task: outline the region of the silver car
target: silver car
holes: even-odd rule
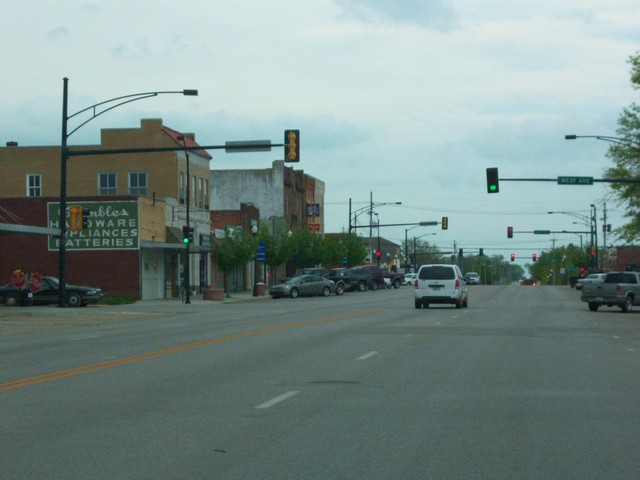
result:
[[[445,264],[431,264],[421,266],[418,272],[418,276],[415,285],[415,308],[427,308],[431,304],[455,304],[456,308],[468,307],[468,288],[461,271],[457,265]]]
[[[278,298],[286,296],[294,298],[301,296],[317,296],[321,295],[326,297],[333,293],[340,295],[343,291],[336,292],[335,282],[318,275],[298,275],[286,280],[282,283],[272,286],[269,291],[272,298]]]

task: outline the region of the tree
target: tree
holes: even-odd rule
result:
[[[227,226],[225,229],[225,236],[222,241],[214,245],[212,249],[215,260],[218,267],[223,273],[223,280],[225,292],[228,296],[228,277],[234,268],[244,266],[250,261],[257,249],[257,244],[255,240],[252,236],[248,235],[241,229],[232,229]]]
[[[367,250],[363,242],[362,238],[355,233],[344,233],[334,236],[324,237],[324,255],[322,263],[329,266],[338,266],[343,265],[348,267],[352,267],[360,264],[367,257]],[[343,264],[346,259],[346,265]]]
[[[625,108],[619,118],[616,134],[623,140],[619,143],[614,143],[610,146],[606,155],[612,162],[614,166],[605,170],[605,178],[611,178],[640,179],[640,105],[632,103],[629,107]],[[611,183],[612,194],[621,204],[626,206],[625,217],[629,219],[628,223],[615,230],[616,235],[628,242],[632,242],[640,238],[640,184],[630,183]],[[628,58],[631,65],[631,82],[634,90],[640,90],[640,51]]]

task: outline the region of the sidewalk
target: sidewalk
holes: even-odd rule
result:
[[[218,306],[237,303],[261,301],[272,298],[268,295],[254,297],[251,291],[233,293],[221,301],[202,300],[202,295],[197,295],[190,300],[191,304],[185,304],[178,298],[165,299],[143,300],[131,304],[111,305],[100,304],[77,308],[60,308],[56,305],[48,305],[25,307],[12,307],[0,306],[0,333],[4,332],[9,324],[20,324],[25,325],[36,321],[42,326],[44,322],[54,326],[95,324],[108,319],[117,319],[121,320],[128,317],[135,317],[139,318],[143,316],[151,317],[175,314],[187,314],[191,312],[205,312]]]

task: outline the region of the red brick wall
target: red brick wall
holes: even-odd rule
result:
[[[133,294],[141,294],[140,281],[140,250],[105,250],[103,251],[66,251],[67,271],[66,278],[68,284],[84,285],[102,288],[107,295],[120,293]],[[48,250],[48,235],[16,234],[1,231],[0,236],[0,284],[8,283],[12,272],[16,269],[21,269],[25,272],[37,272],[42,275],[59,276],[59,252]],[[14,224],[47,227],[47,202],[59,200],[56,198],[0,198],[0,222]],[[18,217],[14,218],[8,212]]]

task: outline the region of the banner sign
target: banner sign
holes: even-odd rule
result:
[[[306,206],[306,216],[309,217],[313,217],[320,216],[320,204],[318,203],[307,203]]]
[[[88,226],[80,231],[73,231],[67,230],[66,250],[139,250],[139,224],[138,201],[67,201],[67,210],[72,206],[81,206],[90,210]],[[60,213],[59,202],[48,202],[48,227],[53,228],[60,228]],[[48,244],[48,251],[55,251],[59,249],[60,238],[49,235]],[[65,217],[69,229],[69,211]]]

